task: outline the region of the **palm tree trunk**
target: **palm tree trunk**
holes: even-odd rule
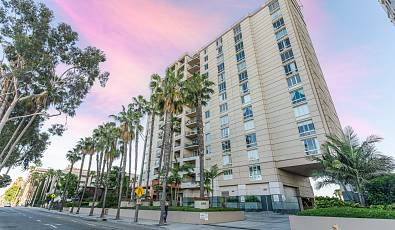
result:
[[[128,200],[129,194],[130,185],[130,181],[132,180],[131,174],[132,170],[131,171],[132,159],[131,161],[132,157],[132,142],[130,139],[129,143],[128,150],[129,163],[128,161],[129,165],[129,169],[128,174],[129,172],[128,184],[125,186],[127,186],[126,193],[126,200]]]
[[[34,198],[32,204],[32,206],[33,208],[36,202],[40,187],[42,187],[44,182],[44,179],[43,181],[39,183],[37,190],[35,193]]]
[[[37,116],[38,115],[35,115],[31,117],[28,123],[24,128],[19,134],[15,141],[14,142],[11,146],[6,156],[0,165],[0,170],[2,169],[7,162],[9,158],[12,154],[16,146],[20,140],[26,132],[33,122]]]
[[[197,131],[198,139],[198,146],[199,162],[200,182],[200,198],[204,198],[204,138],[203,129],[202,112],[202,108],[200,100],[199,99],[198,104],[198,105],[196,109]]]
[[[103,153],[97,153],[96,156],[96,160],[97,164],[96,169],[97,169],[96,178],[94,194],[91,207],[90,209],[89,216],[93,216],[93,214],[97,197],[100,184],[101,168],[101,166],[103,158]]]
[[[127,152],[127,145],[125,142],[124,147],[124,151],[121,158],[121,169],[120,167],[121,172],[121,176],[119,190],[118,199],[118,203],[116,217],[115,219],[120,219],[120,211],[122,199],[122,195],[123,183],[125,176],[125,171],[127,160],[126,162]]]
[[[102,209],[101,213],[100,218],[104,218],[105,214],[107,193],[108,191],[108,183],[109,177],[111,170],[112,164],[112,160],[111,158],[108,162],[108,164],[106,176],[104,184],[104,188],[105,188],[103,200],[102,205]]]
[[[164,154],[164,177],[162,181],[162,195],[160,204],[161,206],[161,213],[160,217],[159,224],[162,225],[164,224],[165,210],[165,206],[167,195],[167,180],[170,168],[171,148],[172,143],[171,142],[172,137],[171,139],[172,132],[171,134],[172,126],[172,121],[173,117],[172,113],[166,112],[166,116],[165,121],[166,119],[165,130],[166,136],[163,137],[166,139],[164,149],[165,149]]]
[[[137,175],[138,155],[138,149],[139,135],[138,126],[139,126],[138,124],[136,128],[135,143],[135,166],[133,179],[132,192],[132,201],[136,200],[135,199],[135,187],[137,179]]]
[[[77,184],[76,189],[76,194],[78,197],[79,186],[80,188],[80,183],[82,175],[83,167],[84,166],[85,156],[87,155],[83,154],[82,156],[80,169],[79,171],[79,175]],[[74,209],[74,204],[75,196],[72,201],[72,206],[70,212],[71,213],[73,213]],[[87,176],[88,178],[88,175]]]
[[[144,169],[144,163],[146,155],[147,137],[148,139],[148,130],[147,128],[145,137],[144,142],[144,146],[142,158],[141,169],[140,169],[139,186],[143,185],[142,184],[143,175]],[[148,123],[147,121],[147,125],[148,127]]]
[[[88,182],[90,174],[91,165],[93,156],[93,154],[90,154],[89,156],[89,160],[87,174],[85,181],[85,183],[83,189],[82,194],[79,200],[78,207],[76,213],[77,214],[79,214],[80,208],[82,204],[83,199],[84,197]]]
[[[150,192],[149,187],[150,172],[151,162],[152,148],[153,142],[154,128],[155,116],[155,112],[152,112],[151,117],[151,121],[150,136],[149,151],[148,155],[147,170],[147,179],[146,184],[147,194],[149,190]]]
[[[74,163],[72,163],[68,174],[69,175],[66,181],[65,187],[64,189],[62,198],[61,203],[60,212],[64,211],[63,210],[65,199],[67,199],[68,192],[67,192],[70,176],[71,176],[74,165]]]

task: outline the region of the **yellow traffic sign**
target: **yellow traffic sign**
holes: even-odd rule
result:
[[[139,198],[143,196],[145,192],[142,186],[139,186],[135,191],[135,193]]]
[[[50,196],[52,199],[56,198],[56,195],[55,194],[51,194]]]

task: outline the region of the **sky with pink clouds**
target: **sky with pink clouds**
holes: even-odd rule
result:
[[[118,0],[111,1],[97,0],[41,0],[53,10],[57,21],[63,21],[69,24],[79,33],[81,46],[92,45],[104,50],[107,56],[107,62],[103,67],[111,73],[110,79],[106,88],[95,88],[79,109],[76,117],[68,119],[68,129],[63,137],[52,138],[52,144],[46,152],[43,161],[45,167],[61,168],[66,166],[65,153],[72,148],[80,137],[88,136],[95,127],[108,119],[108,115],[116,113],[123,104],[127,104],[133,96],[140,94],[147,96],[149,79],[152,73],[163,73],[167,65],[186,52],[193,53],[250,12],[260,7],[266,1],[262,0]],[[395,88],[395,26],[390,23],[385,13],[377,1],[363,0],[300,0],[307,25],[323,71],[333,98],[337,111],[343,126],[350,125],[363,137],[374,133],[386,138],[379,148],[382,152],[395,156],[395,106],[393,93]]]

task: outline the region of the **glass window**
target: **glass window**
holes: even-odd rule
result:
[[[260,180],[262,179],[260,166],[259,165],[255,165],[253,166],[249,166],[249,178],[252,180]]]
[[[217,57],[217,63],[219,64],[224,62],[224,58],[223,54],[219,54]]]
[[[241,28],[240,24],[239,24],[235,26],[233,30],[234,31],[234,35],[235,34],[241,33]]]
[[[309,105],[305,104],[294,108],[294,112],[295,116],[297,119],[301,119],[308,115],[309,115],[309,111],[308,106]]]
[[[247,149],[248,148],[256,147],[257,145],[256,134],[254,133],[250,134],[249,134],[245,136],[246,142]]]
[[[208,64],[205,64],[204,66],[204,70],[208,70]]]
[[[281,52],[281,56],[282,62],[285,62],[294,58],[294,55],[292,49],[290,49],[286,51],[282,53]]]
[[[232,164],[232,160],[230,155],[225,155],[227,156],[223,156],[223,164],[224,166]]]
[[[217,46],[221,46],[222,44],[222,38],[218,38],[220,39],[217,39],[216,44]]]
[[[211,142],[211,134],[210,133],[206,133],[205,136],[205,141],[207,144]]]
[[[231,151],[231,147],[230,140],[225,140],[227,141],[224,141],[220,144],[222,144],[222,151],[225,152],[229,152]]]
[[[279,31],[275,33],[275,36],[277,40],[279,40],[286,36],[288,33],[287,34],[287,30],[288,29],[284,28]]]
[[[241,41],[242,41],[242,34],[240,33],[236,35],[235,35],[234,39],[236,44]]]
[[[259,160],[259,157],[258,150],[254,149],[256,150],[253,150],[247,151],[247,153],[249,161],[254,161]]]
[[[223,82],[218,84],[219,91],[220,93],[226,91],[226,82]]]
[[[206,122],[204,126],[204,130],[207,132],[210,131],[211,126],[210,123],[211,122]]]
[[[220,47],[217,47],[217,54],[218,56],[223,54],[223,50],[222,46],[218,46]]]
[[[272,14],[272,20],[276,20],[278,18],[282,16],[282,15],[281,11],[276,11],[276,12]]]
[[[273,1],[269,4],[268,8],[269,6],[269,10],[271,14],[280,9],[280,6],[278,1],[276,0],[274,1]]]
[[[242,72],[246,67],[246,65],[245,61],[242,61],[237,64],[238,72]]]
[[[219,83],[225,81],[225,73],[223,72],[219,74],[218,77],[218,81]]]
[[[295,90],[290,93],[291,95],[291,99],[293,104],[296,104],[301,102],[306,101],[305,93],[304,92],[304,91],[302,87],[301,89]]]
[[[207,54],[207,49],[204,49],[204,54]]]
[[[221,131],[221,137],[222,139],[230,137],[229,136],[229,129],[227,126],[226,128],[222,128]]]
[[[236,51],[236,53],[237,53],[242,50],[243,50],[243,42],[238,43],[235,47]]]
[[[308,155],[314,155],[319,153],[319,144],[317,139],[315,138],[311,138],[303,140],[305,149],[305,154]]]
[[[285,25],[283,18],[280,18],[280,19],[273,23],[274,30],[275,28],[276,30],[280,28]]]
[[[278,47],[280,52],[281,52],[285,49],[291,47],[291,44],[289,38],[286,38],[284,39],[279,42],[278,43]]]
[[[241,93],[244,93],[242,94],[247,93],[249,92],[249,90],[248,81],[246,81],[240,84],[240,89]]]
[[[244,51],[242,51],[236,54],[236,61],[239,62],[245,59],[245,55]]]
[[[243,108],[243,116],[245,120],[253,117],[253,115],[252,106],[248,106],[248,107]]]
[[[232,169],[227,169],[229,170],[224,170],[223,173],[223,179],[225,180],[229,180],[233,178],[233,174]]]
[[[227,115],[220,117],[220,124],[221,126],[225,126],[229,124],[229,116]]]
[[[208,60],[208,56],[204,56],[204,62],[207,62]]]
[[[222,63],[217,66],[218,70],[218,73],[222,73],[224,70],[224,63]]]
[[[292,62],[284,66],[284,68],[286,75],[289,75],[293,73],[298,71],[298,70],[297,66],[295,62]]]
[[[251,103],[251,98],[250,94],[245,95],[241,96],[241,100],[243,105],[246,105]]]
[[[302,137],[309,135],[315,134],[315,128],[314,124],[312,120],[307,120],[309,121],[306,121],[298,123],[298,130],[301,138]]]
[[[206,147],[205,145],[205,151],[206,155],[213,153],[212,152],[211,145],[207,145]]]
[[[300,78],[299,74],[296,74],[288,78],[287,79],[288,87],[292,87],[300,83],[301,82],[301,78]]]
[[[249,120],[249,121],[244,122],[244,127],[245,131],[247,131],[251,130],[255,128],[254,122],[253,120]]]
[[[248,79],[248,75],[246,70],[240,73],[239,74],[239,81],[241,82]]]
[[[206,119],[210,118],[210,111],[205,111],[205,117]]]
[[[227,112],[228,108],[228,107],[227,103],[223,103],[225,104],[222,104],[218,107],[220,107],[220,113]]]
[[[219,101],[222,102],[226,101],[227,97],[227,96],[226,92],[224,92],[220,94],[219,97]]]

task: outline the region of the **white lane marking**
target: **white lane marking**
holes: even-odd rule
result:
[[[78,221],[72,220],[71,221],[76,223]]]
[[[53,228],[57,229],[57,227],[51,224],[46,224],[44,225],[49,226]]]
[[[30,216],[27,218],[32,219],[32,217]]]
[[[86,223],[87,225],[92,226],[96,226],[96,225],[88,223]]]
[[[41,222],[41,220],[36,220],[37,222]]]

